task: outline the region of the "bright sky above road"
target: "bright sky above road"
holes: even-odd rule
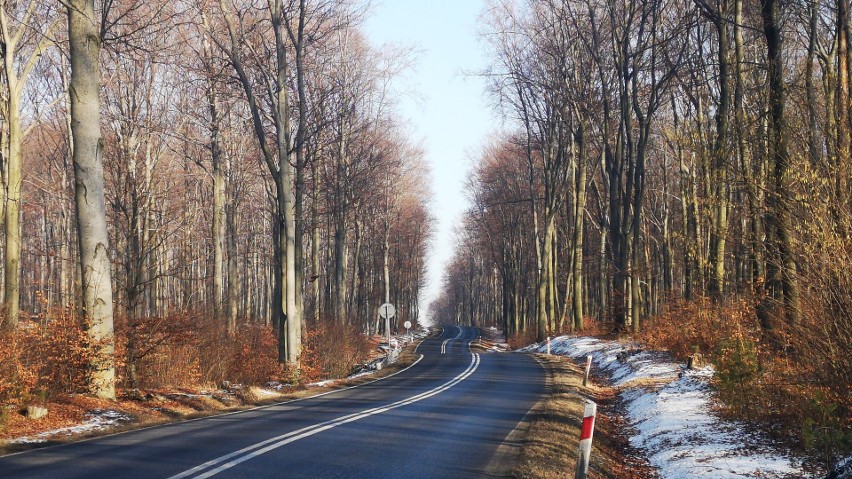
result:
[[[399,80],[399,87],[415,94],[404,97],[401,104],[401,115],[411,121],[414,141],[422,141],[426,158],[431,167],[434,199],[432,211],[437,220],[437,231],[429,261],[428,283],[421,305],[421,313],[439,292],[444,267],[452,256],[454,241],[453,230],[468,204],[464,194],[464,183],[471,163],[487,136],[499,123],[485,95],[483,79],[472,74],[482,70],[486,63],[485,51],[477,35],[477,25],[486,1],[482,0],[378,0],[366,25],[366,31],[372,45],[379,46],[386,44],[412,46],[418,50],[414,70]]]

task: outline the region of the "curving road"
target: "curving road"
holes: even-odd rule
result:
[[[494,476],[495,452],[544,391],[545,373],[539,365],[526,354],[473,353],[468,344],[479,336],[476,329],[448,325],[439,337],[426,340],[416,350],[423,356],[414,366],[383,380],[318,396],[237,413],[145,429],[71,444],[0,457],[0,477],[41,478],[254,478],[456,478]]]

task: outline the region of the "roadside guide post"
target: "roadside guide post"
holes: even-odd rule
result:
[[[585,404],[583,421],[582,422],[581,433],[579,445],[579,455],[575,475],[575,479],[586,479],[588,474],[589,465],[596,411],[596,403],[590,401]]]
[[[547,355],[551,355],[551,339],[549,335],[547,338],[547,345],[546,347]]]
[[[592,355],[587,355],[586,360],[584,376],[583,381],[583,387],[587,386],[588,379],[590,374],[590,369],[592,361]]]

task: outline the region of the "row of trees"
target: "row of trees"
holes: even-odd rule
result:
[[[126,382],[135,386],[139,353],[134,334],[148,318],[205,310],[225,323],[230,336],[245,322],[267,324],[277,332],[279,360],[298,369],[303,331],[322,321],[354,325],[366,333],[379,331],[375,310],[384,300],[397,303],[402,319],[415,322],[431,225],[422,154],[409,142],[395,108],[394,76],[405,66],[406,52],[372,48],[363,37],[358,24],[365,13],[359,4],[336,0],[198,1],[177,3],[129,1],[71,4],[33,0],[0,3],[0,25],[3,37],[2,155],[4,223],[4,325],[14,329],[21,319],[46,316],[57,307],[93,315],[92,304],[103,306],[102,319],[86,322],[86,328],[104,327],[91,337],[104,347],[99,369],[110,370],[113,314],[126,324]],[[104,177],[105,237],[90,246],[84,228],[93,202],[83,180],[90,174]],[[88,302],[87,266],[76,267],[89,254],[107,262],[99,293]],[[91,24],[80,39],[85,53],[74,49],[74,21],[61,21],[66,10],[70,18],[79,13]],[[74,76],[90,67],[86,108],[74,106],[82,91]],[[103,165],[86,166],[76,157],[78,150],[96,152]],[[111,379],[106,372],[98,393],[110,397]]]
[[[551,331],[580,330],[588,316],[596,316],[619,331],[638,331],[643,321],[663,311],[668,299],[710,297],[719,303],[735,297],[753,297],[763,330],[807,325],[848,335],[850,294],[841,287],[849,279],[842,263],[825,260],[826,251],[843,258],[850,252],[850,143],[852,139],[849,86],[851,70],[849,0],[815,0],[796,2],[733,0],[646,0],[628,1],[560,0],[529,1],[499,0],[489,5],[484,35],[494,60],[486,75],[491,81],[493,97],[509,124],[480,155],[469,183],[472,206],[459,233],[457,254],[446,274],[443,295],[431,306],[437,314],[477,323],[503,325],[509,334],[532,330],[540,340]]]
[[[824,467],[849,454],[852,437],[849,420],[852,325],[852,243],[850,83],[849,0],[496,0],[489,9],[485,37],[492,49],[492,93],[508,124],[480,154],[469,181],[471,206],[459,231],[456,255],[445,275],[443,293],[431,306],[436,315],[481,325],[501,325],[515,344],[563,332],[629,332],[653,348],[666,349],[681,359],[699,352],[713,363],[723,412],[769,425],[769,431],[785,441],[795,441]]]

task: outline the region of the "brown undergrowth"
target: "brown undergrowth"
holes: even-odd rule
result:
[[[716,370],[713,382],[719,402],[720,414],[755,424],[774,437],[799,450],[804,450],[811,457],[808,465],[829,469],[833,462],[852,453],[852,384],[849,379],[852,362],[849,346],[852,342],[852,323],[847,312],[832,313],[815,301],[815,294],[808,294],[803,299],[801,320],[795,324],[777,320],[769,330],[759,321],[754,306],[759,300],[743,298],[717,304],[709,300],[675,301],[668,305],[665,313],[647,322],[638,339],[653,349],[667,350],[685,362],[688,356],[697,355],[704,361],[712,363]]]
[[[39,321],[25,321],[14,331],[0,329],[0,407],[0,454],[53,443],[71,441],[87,436],[238,410],[269,403],[305,397],[338,388],[351,386],[389,375],[413,363],[417,358],[411,346],[402,353],[398,362],[374,374],[351,380],[336,380],[319,388],[306,386],[311,380],[347,377],[354,365],[375,356],[378,338],[367,338],[352,328],[334,325],[314,328],[307,338],[303,352],[303,371],[295,373],[277,363],[275,337],[270,328],[260,324],[244,324],[232,335],[228,335],[221,324],[204,315],[183,314],[169,319],[147,318],[130,324],[122,319],[117,322],[116,356],[119,378],[116,401],[95,399],[84,394],[87,358],[86,339],[72,314],[57,311]],[[46,438],[48,443],[16,445],[6,443],[9,439],[37,434],[84,423],[89,413],[98,410],[117,411],[130,420],[105,430]],[[128,337],[134,338],[135,387],[131,387],[128,371]],[[48,408],[48,416],[37,420],[26,418],[25,411],[29,404]],[[281,395],[254,388],[269,381],[279,382]]]
[[[654,471],[640,454],[630,447],[615,391],[611,388],[598,385],[592,381],[588,386],[582,386],[583,370],[568,358],[559,356],[537,355],[537,359],[546,367],[551,379],[549,393],[537,406],[516,466],[513,472],[514,477],[526,479],[537,479],[573,477],[578,455],[579,437],[585,401],[589,398],[598,404],[589,477],[613,479],[650,479],[656,477]]]

